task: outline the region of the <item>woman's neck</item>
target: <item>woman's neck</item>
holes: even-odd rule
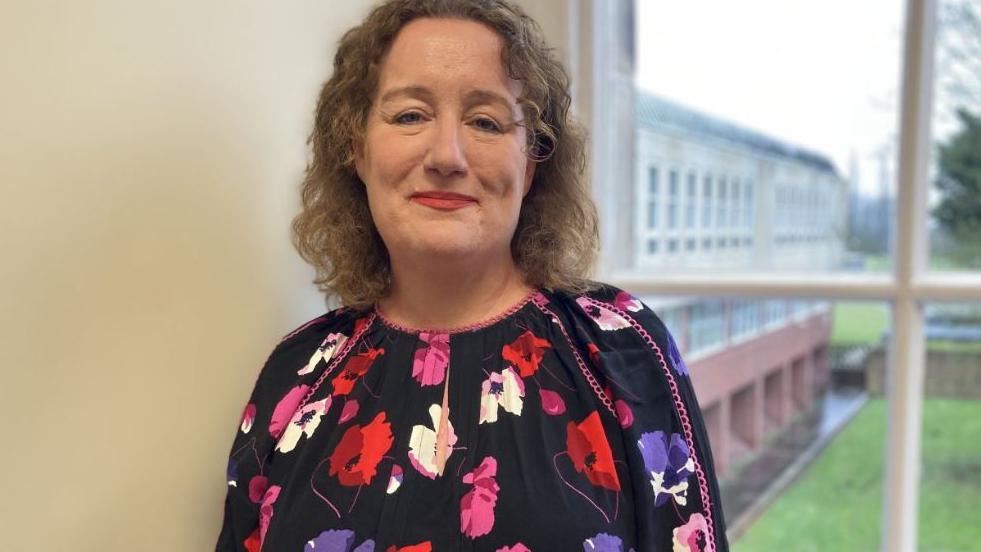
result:
[[[475,263],[471,262],[424,261],[411,263],[405,261],[392,263],[392,281],[388,295],[378,302],[378,309],[390,320],[400,325],[411,328],[430,328],[449,329],[463,327],[484,321],[504,312],[530,293],[534,289],[525,283],[518,269],[508,254],[506,262]]]

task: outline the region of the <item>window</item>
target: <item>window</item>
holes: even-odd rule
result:
[[[740,339],[755,334],[760,328],[760,303],[753,300],[742,300],[732,302],[732,310],[731,335],[732,339]]]
[[[728,220],[727,216],[727,209],[729,206],[727,200],[727,181],[725,176],[720,176],[718,184],[717,195],[717,213],[716,220],[718,228],[722,229],[726,228],[726,224]]]
[[[648,188],[647,211],[647,225],[649,229],[653,230],[658,228],[658,199],[659,195],[658,170],[656,167],[650,167],[648,171]]]
[[[709,300],[694,304],[691,309],[690,334],[690,351],[694,354],[705,352],[723,345],[723,328],[724,322],[722,300]]]
[[[702,215],[702,228],[709,229],[712,225],[712,211],[713,207],[712,200],[712,192],[713,182],[711,174],[706,174],[703,178],[703,192]]]
[[[653,255],[658,253],[658,239],[647,239],[647,253]]]
[[[740,216],[742,209],[742,201],[740,181],[738,179],[734,179],[732,183],[731,196],[730,219],[729,227],[735,229],[740,228]]]
[[[747,181],[744,185],[744,212],[743,227],[746,229],[752,229],[753,225],[753,203],[754,199],[753,192],[753,184],[751,181]]]
[[[697,193],[697,178],[695,172],[690,172],[688,175],[687,186],[687,197],[685,223],[685,227],[689,229],[694,228],[695,224]]]
[[[677,228],[678,224],[679,194],[678,174],[676,170],[669,171],[668,194],[668,213],[667,228],[672,229]]]
[[[884,506],[880,543],[877,513],[871,516],[864,532],[860,545],[842,544],[825,532],[810,542],[795,524],[794,542],[819,549],[961,549],[973,547],[949,541],[949,534],[930,533],[916,517],[934,508],[916,494],[919,462],[925,459],[928,434],[919,443],[920,411],[925,433],[930,426],[920,387],[926,365],[917,353],[927,348],[923,303],[981,301],[981,274],[948,275],[920,269],[926,257],[935,271],[938,249],[924,250],[923,243],[939,247],[951,236],[930,235],[938,221],[924,217],[937,195],[925,193],[937,170],[927,167],[936,145],[925,126],[932,97],[933,36],[946,41],[944,33],[935,33],[936,6],[955,5],[951,0],[906,0],[866,7],[876,14],[853,28],[836,25],[835,49],[821,49],[820,55],[835,59],[835,70],[823,73],[803,51],[778,68],[764,62],[758,73],[750,61],[761,57],[735,53],[733,44],[712,38],[720,35],[703,16],[705,4],[634,3],[638,18],[660,23],[664,27],[637,33],[638,55],[680,55],[719,82],[730,78],[727,70],[737,63],[741,81],[756,82],[778,70],[782,77],[758,93],[769,96],[758,116],[736,105],[740,92],[717,95],[730,104],[715,104],[695,86],[688,95],[675,85],[680,73],[666,73],[667,63],[657,66],[657,80],[670,98],[687,98],[710,114],[731,114],[732,120],[755,121],[747,132],[726,135],[748,137],[746,151],[761,144],[770,153],[791,153],[769,166],[759,158],[731,163],[703,143],[694,162],[713,167],[715,190],[708,203],[703,173],[700,218],[727,232],[700,233],[700,237],[727,248],[731,219],[725,215],[734,197],[740,197],[739,243],[751,234],[753,257],[762,264],[749,266],[730,264],[729,259],[746,256],[698,252],[705,274],[697,278],[672,268],[691,269],[683,252],[651,273],[622,276],[637,289],[662,295],[702,298],[719,293],[756,296],[769,285],[769,276],[780,275],[778,287],[787,299],[763,301],[761,315],[769,326],[794,331],[820,318],[807,300],[851,298],[882,299],[894,310],[898,326],[888,340],[892,352],[883,361],[896,394],[869,406],[877,419],[890,421],[874,432],[868,457],[885,458],[886,471],[864,473],[885,495],[872,501]],[[900,106],[899,117],[880,106],[875,114],[833,108],[821,109],[820,121],[798,106],[784,114],[809,118],[814,128],[861,128],[880,138],[874,146],[847,142],[851,138],[824,141],[791,122],[780,128],[777,112],[782,82],[796,82],[800,91],[817,90],[841,77],[843,68],[859,71],[872,65],[882,72],[862,74],[885,83],[863,91],[855,103]],[[815,23],[827,16],[843,22],[841,9],[825,5],[820,9],[801,2],[781,11],[780,28],[795,29],[780,42],[781,51],[795,52],[795,38],[806,44],[823,43],[812,31],[829,27]],[[691,350],[705,351],[705,341],[725,348],[724,337],[705,338],[710,328],[740,332],[740,307],[734,306],[728,323],[703,305],[691,307],[689,322]],[[745,31],[768,14],[741,4],[738,9],[713,3],[718,19]],[[806,384],[801,367],[826,361],[830,354],[820,347],[794,358],[786,373],[793,388]],[[702,57],[691,40],[643,44],[672,37],[671,27],[693,28],[698,25],[710,56]],[[864,45],[873,40],[894,56],[869,65],[854,53],[872,54]],[[814,148],[787,148],[766,139],[769,128],[775,135],[818,146]],[[697,113],[691,120],[722,133],[733,128]],[[951,264],[945,269],[981,268],[981,263]],[[900,54],[904,54],[901,74],[889,68]],[[766,382],[773,390],[788,383],[778,378]],[[847,155],[853,147],[858,168],[853,171]],[[862,330],[861,317],[843,317]],[[736,403],[748,398],[737,390],[731,397]],[[937,131],[937,143],[955,134]],[[707,418],[721,406],[706,404]],[[796,312],[802,323],[785,324]],[[738,193],[731,178],[741,176]],[[725,62],[711,66],[711,56]],[[923,478],[924,489],[936,481]],[[750,549],[794,549],[792,544],[783,547]],[[821,97],[805,104],[823,104]],[[729,141],[727,155],[737,148]],[[887,91],[902,91],[901,99]],[[854,274],[878,269],[878,274]],[[753,449],[751,441],[738,442]]]

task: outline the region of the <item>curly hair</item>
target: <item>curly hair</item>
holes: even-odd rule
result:
[[[313,129],[307,141],[313,152],[301,186],[302,209],[292,222],[292,241],[301,256],[317,270],[314,282],[321,291],[337,296],[345,307],[364,311],[387,294],[392,273],[387,249],[372,220],[365,189],[356,173],[354,159],[363,136],[379,78],[379,65],[401,28],[414,19],[426,17],[466,19],[486,24],[503,38],[502,62],[510,77],[524,84],[518,102],[523,111],[530,159],[538,162],[530,190],[522,202],[519,219],[511,244],[512,257],[528,285],[578,294],[596,287],[589,277],[597,256],[599,239],[596,207],[584,182],[586,133],[570,115],[569,77],[551,49],[547,47],[541,28],[522,9],[504,0],[390,0],[374,8],[360,25],[345,32],[334,56],[334,72],[320,90]]]

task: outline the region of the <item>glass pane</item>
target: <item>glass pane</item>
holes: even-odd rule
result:
[[[937,270],[981,270],[981,0],[940,0],[939,5],[936,50],[934,108],[932,130],[935,146],[931,166],[930,214],[932,218],[930,267]]]
[[[645,225],[643,212],[635,216],[632,266],[640,273],[703,271],[796,271],[887,270],[890,266],[890,216],[894,209],[898,91],[903,4],[901,0],[850,1],[748,0],[737,2],[649,0],[635,3],[636,50],[635,169],[640,189],[651,167],[669,168],[657,202],[666,206],[664,228]],[[664,245],[651,247],[651,239]]]
[[[886,407],[884,397],[885,337],[888,333],[890,316],[887,306],[877,303],[810,301],[775,298],[730,298],[722,299],[640,297],[657,311],[676,339],[690,369],[711,440],[733,551],[809,550],[877,550],[880,545],[883,466],[886,426]]]
[[[927,353],[923,411],[921,479],[919,493],[919,550],[977,550],[981,541],[981,526],[978,522],[978,513],[981,509],[981,304],[931,304],[926,307]]]

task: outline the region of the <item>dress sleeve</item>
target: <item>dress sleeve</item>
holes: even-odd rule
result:
[[[589,340],[592,364],[598,371],[620,419],[634,496],[641,550],[672,550],[676,552],[728,552],[722,506],[708,436],[687,368],[670,333],[654,311],[622,290],[605,285],[601,290],[576,297],[577,306],[592,322],[592,326],[580,325],[580,338]]]
[[[217,552],[258,552],[273,503],[278,496],[280,487],[269,480],[269,471],[274,449],[283,433],[289,431],[290,421],[319,379],[325,365],[349,346],[347,338],[352,328],[342,325],[350,321],[340,320],[328,313],[288,334],[275,348],[260,371],[235,433],[227,464],[227,491],[224,503],[223,521],[216,545]]]
[[[216,547],[217,552],[247,551],[255,552],[259,551],[259,513],[261,501],[267,487],[266,470],[267,459],[273,446],[268,430],[275,404],[266,383],[277,355],[274,351],[259,374],[236,430],[227,465],[227,490],[224,502],[223,520]]]

